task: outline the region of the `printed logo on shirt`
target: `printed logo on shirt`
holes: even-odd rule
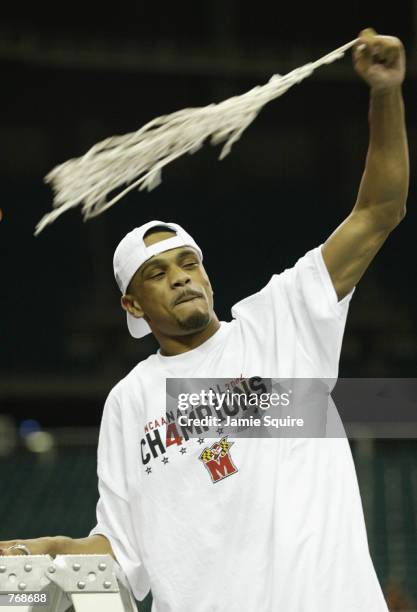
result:
[[[199,457],[205,466],[210,475],[212,482],[215,483],[237,472],[238,470],[234,463],[230,454],[230,448],[234,443],[227,440],[228,436],[225,436],[215,443],[210,447],[206,447],[202,452]]]
[[[146,422],[144,426],[145,435],[140,441],[141,458],[145,473],[149,476],[161,470],[169,471],[169,467],[177,457],[196,457],[193,445],[199,445],[197,458],[203,462],[210,474],[212,482],[216,482],[238,471],[232,460],[229,450],[234,443],[227,440],[227,434],[209,448],[205,448],[201,445],[206,444],[203,431],[208,431],[208,427],[199,428],[188,425],[178,426],[178,417],[183,414],[180,410],[167,410],[165,414]],[[248,393],[252,390],[264,389],[261,384],[262,379],[258,377],[247,379],[242,375],[225,383],[225,389],[217,389],[221,391]],[[215,433],[221,436],[225,433],[220,423]],[[220,417],[224,417],[221,412],[213,409],[213,413]],[[193,433],[198,435],[197,439],[192,437]],[[225,414],[236,414],[230,411]],[[223,409],[227,412],[228,406]],[[205,449],[200,452],[201,447]]]

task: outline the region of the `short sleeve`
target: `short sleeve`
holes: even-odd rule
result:
[[[308,252],[296,262],[295,267],[285,270],[281,276],[282,286],[289,309],[296,328],[297,340],[311,361],[316,364],[319,376],[329,378],[337,378],[339,361],[343,337],[350,300],[355,289],[339,301],[322,255],[322,245]]]
[[[133,525],[132,512],[128,498],[125,478],[126,470],[124,464],[123,450],[124,446],[121,433],[118,402],[114,396],[110,394],[105,405],[100,430],[98,449],[98,480],[99,498],[96,509],[97,524],[88,535],[104,535],[110,542],[118,563],[126,577],[136,599],[141,600],[146,596],[150,589],[149,578],[140,557]]]
[[[273,276],[264,288],[234,305],[232,309],[232,316],[239,321],[242,331],[258,355],[262,355],[266,364],[291,362],[301,359],[309,361],[307,371],[319,378],[337,379],[340,354],[349,303],[354,290],[339,302],[319,246],[306,253],[293,267]],[[273,367],[266,370],[273,371]]]

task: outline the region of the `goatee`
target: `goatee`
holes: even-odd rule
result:
[[[209,313],[195,312],[185,319],[181,320],[177,320],[179,325],[182,330],[189,331],[198,331],[207,327],[210,321],[210,317]]]

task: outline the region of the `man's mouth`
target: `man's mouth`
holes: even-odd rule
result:
[[[188,295],[184,296],[175,302],[175,305],[191,301],[198,299],[202,298],[200,297],[202,296],[194,294],[192,295]]]

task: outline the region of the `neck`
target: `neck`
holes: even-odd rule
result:
[[[184,353],[196,348],[207,340],[219,329],[220,324],[215,314],[208,326],[203,330],[193,333],[185,335],[171,337],[160,335],[154,331],[154,333],[159,343],[162,355],[167,356],[172,356]]]

